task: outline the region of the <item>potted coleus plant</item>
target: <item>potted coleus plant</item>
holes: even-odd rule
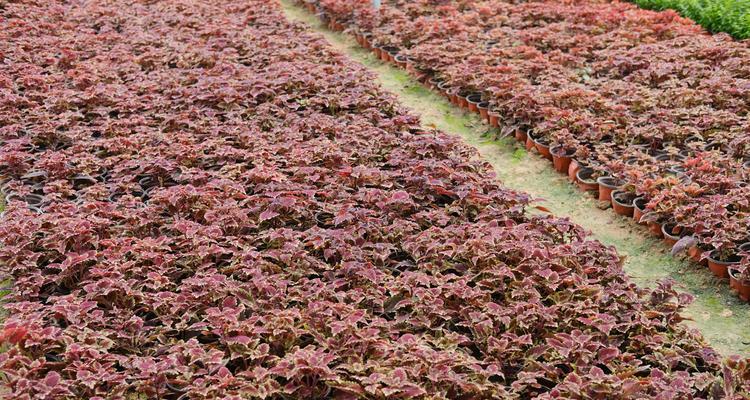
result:
[[[748,221],[748,214],[744,212],[729,214],[727,210],[727,205],[720,202],[719,196],[712,196],[704,200],[704,205],[695,213],[695,231],[699,236],[699,240],[710,247],[711,251],[703,254],[707,259],[709,267],[717,277],[725,278],[729,277],[728,269],[737,266],[742,260],[740,247],[746,242],[750,228]]]
[[[599,187],[599,200],[602,201],[612,202],[614,208],[613,192],[621,188],[628,181],[624,178],[625,172],[629,166],[621,160],[617,158],[603,159],[604,167],[608,174],[597,179]],[[630,195],[626,196],[622,193],[618,195],[623,201],[627,197],[628,208],[631,204],[634,197]],[[627,191],[634,195],[636,187],[632,186]],[[625,214],[620,215],[625,215],[632,216],[632,209]],[[624,209],[619,210],[624,211]]]
[[[611,201],[614,212],[619,215],[631,217],[633,216],[635,208],[634,202],[637,197],[635,185],[629,183],[623,185],[619,188],[611,192]]]
[[[556,133],[556,138],[553,144],[550,148],[550,152],[555,170],[561,173],[567,173],[576,151],[579,144],[578,143],[573,136],[566,128]]]
[[[729,268],[730,282],[730,287],[738,293],[739,297],[746,301],[750,301],[750,242],[746,242],[738,248],[739,251],[738,255],[743,258],[740,263]]]

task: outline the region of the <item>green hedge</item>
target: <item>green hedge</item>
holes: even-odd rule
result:
[[[673,9],[677,11],[683,16],[692,19],[711,32],[726,32],[738,39],[750,38],[750,0],[633,0],[639,7],[656,10]]]

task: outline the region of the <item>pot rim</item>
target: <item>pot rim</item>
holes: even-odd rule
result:
[[[635,208],[635,207],[634,203],[637,198],[637,197],[633,199],[630,203],[631,204],[624,203],[619,200],[618,200],[616,196],[622,193],[629,193],[623,190],[614,190],[610,195],[612,202],[615,203],[620,206],[630,208]]]
[[[560,157],[567,157],[572,158],[576,151],[577,150],[573,149],[567,148],[561,145],[556,145],[551,147],[550,148],[550,152],[554,155],[556,155]],[[560,148],[561,149],[565,151],[561,154],[559,152]]]
[[[591,180],[590,176],[587,178],[583,178],[580,176],[584,173],[594,174],[594,169],[590,167],[581,167],[576,173],[576,178],[580,181],[584,183],[597,184],[596,180]]]
[[[713,250],[708,254],[708,259],[709,261],[714,263],[714,264],[726,266],[735,265],[739,264],[741,262],[741,258],[737,261],[721,261],[717,259],[713,256],[718,250]],[[736,254],[735,257],[739,257]]]
[[[730,278],[734,280],[743,286],[750,286],[750,279],[746,279],[744,280],[738,278],[734,275],[739,273],[740,272],[736,268],[728,267],[728,271]]]
[[[614,177],[610,176],[602,176],[597,178],[597,183],[600,185],[610,189],[617,189],[623,186],[622,182],[619,184],[615,183],[615,184],[604,182],[607,181],[621,182],[621,181]]]
[[[474,104],[479,104],[481,101],[481,94],[477,93],[471,93],[465,96],[465,97],[468,102]],[[478,99],[476,100],[471,100],[473,99]]]
[[[661,227],[663,235],[668,238],[671,239],[678,240],[683,236],[677,236],[672,233],[667,231],[666,227],[669,225],[673,225],[673,228],[676,228],[680,226],[677,223],[673,222],[664,222]],[[680,235],[681,232],[677,234]]]

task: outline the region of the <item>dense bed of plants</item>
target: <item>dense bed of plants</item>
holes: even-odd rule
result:
[[[679,311],[689,299],[665,284],[647,293],[626,280],[615,251],[587,238],[580,228],[563,219],[526,216],[527,196],[503,189],[473,151],[443,133],[426,131],[373,83],[370,74],[329,49],[323,40],[284,20],[275,2],[170,0],[158,2],[6,2],[0,10],[0,169],[9,206],[0,223],[0,271],[13,282],[0,335],[5,350],[0,355],[1,397],[17,399],[416,398],[746,398],[750,369],[740,357],[722,361],[700,336],[682,327]]]
[[[658,10],[672,9],[677,11],[683,16],[693,20],[712,32],[726,32],[739,39],[745,39],[750,38],[750,3],[746,0],[633,0],[638,5],[644,8]]]
[[[348,28],[362,43],[398,63],[443,92],[458,105],[481,112],[506,135],[514,135],[555,162],[561,173],[567,170],[583,189],[599,191],[600,199],[610,201],[612,189],[622,207],[614,210],[632,216],[635,198],[643,207],[637,214],[639,222],[651,224],[653,232],[673,244],[684,238],[675,249],[688,249],[697,261],[707,262],[718,277],[733,276],[731,284],[750,300],[750,260],[745,256],[750,238],[750,205],[748,201],[750,172],[750,49],[746,43],[733,41],[726,35],[710,35],[673,12],[644,11],[628,3],[585,1],[575,3],[552,1],[514,3],[501,0],[443,2],[390,0],[376,13],[366,1],[322,0],[306,2],[335,28]],[[608,179],[606,186],[596,181],[600,178]]]

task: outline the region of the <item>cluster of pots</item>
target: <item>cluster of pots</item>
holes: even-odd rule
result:
[[[616,214],[632,219],[636,224],[644,225],[653,236],[660,239],[671,248],[683,237],[690,234],[668,222],[662,224],[655,222],[642,220],[646,210],[647,199],[638,196],[634,193],[623,189],[623,183],[610,176],[597,176],[597,171],[583,165],[574,158],[575,151],[561,146],[552,146],[544,137],[534,137],[533,132],[517,127],[514,132],[515,138],[529,150],[535,149],[541,156],[551,161],[556,171],[568,175],[569,179],[583,191],[592,193],[601,201],[609,202]],[[416,69],[412,59],[399,54],[399,47],[373,44],[371,35],[357,32],[353,32],[355,39],[363,48],[371,50],[381,60],[407,70],[416,79],[444,96],[454,105],[468,112],[477,113],[486,124],[500,129],[500,114],[489,107],[489,102],[484,99],[482,93],[466,91]],[[691,245],[687,251],[691,259],[703,266],[707,266],[716,277],[729,280],[731,288],[745,301],[750,301],[750,282],[738,279],[737,267],[741,260],[720,261],[715,252],[705,253],[697,243]],[[342,24],[333,20],[328,20],[328,27],[337,31],[343,31],[346,27]],[[740,246],[740,251],[750,251],[750,242]],[[306,3],[309,10],[311,3]]]

